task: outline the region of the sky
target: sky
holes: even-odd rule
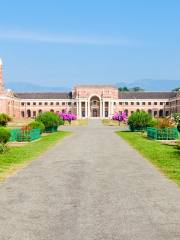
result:
[[[0,57],[2,58],[4,66],[4,80],[10,82],[25,82],[38,84],[48,86],[72,86],[76,84],[114,84],[122,81],[127,83],[142,79],[161,79],[180,80],[180,74],[180,1],[178,0],[65,0],[33,0],[29,1],[19,0],[0,0]]]

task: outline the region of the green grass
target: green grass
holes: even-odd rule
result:
[[[172,180],[175,181],[180,187],[180,151],[176,146],[172,146],[163,144],[160,142],[147,139],[142,133],[126,132],[117,132],[117,134],[127,141],[131,145],[141,153],[144,157],[148,159],[156,166],[168,177]]]
[[[71,125],[67,122],[69,121],[65,121],[65,124],[63,125],[68,126],[86,126],[88,123],[88,119],[78,119],[73,121],[72,120]]]
[[[34,159],[40,155],[54,145],[61,139],[71,134],[70,133],[70,132],[61,131],[59,132],[53,133],[42,137],[40,140],[28,143],[22,146],[11,146],[7,152],[3,154],[0,154],[0,178],[1,180],[5,178],[12,172],[22,167],[27,164],[30,160]]]

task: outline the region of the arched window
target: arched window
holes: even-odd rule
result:
[[[163,117],[164,113],[163,115],[163,109],[160,109],[159,112],[159,117]]]
[[[151,117],[152,115],[152,110],[150,109],[148,109],[148,113]]]
[[[157,117],[157,111],[154,111],[154,117]]]
[[[31,116],[31,110],[28,109],[27,112],[27,117],[30,118]]]
[[[124,109],[126,110],[124,111],[126,114],[127,117],[128,115],[128,109]]]
[[[52,109],[49,111],[54,113],[54,110]]]

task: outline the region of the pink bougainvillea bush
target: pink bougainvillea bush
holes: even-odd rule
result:
[[[118,123],[122,122],[126,122],[127,118],[127,117],[125,112],[119,113],[115,112],[113,116],[112,117],[113,120],[118,121],[120,122]]]
[[[63,111],[65,112],[63,112],[59,114],[60,118],[64,121],[68,121],[70,123],[72,123],[70,122],[77,119],[77,118],[75,114],[74,113]]]

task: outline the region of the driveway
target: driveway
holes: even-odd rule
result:
[[[154,167],[137,152],[123,140],[113,132],[117,129],[113,127],[103,126],[99,120],[91,120],[87,126],[65,128],[74,132],[72,136],[66,138],[61,141],[53,148],[35,161],[31,162],[28,166],[0,184],[0,240],[180,240],[180,189],[172,182],[165,177]]]

